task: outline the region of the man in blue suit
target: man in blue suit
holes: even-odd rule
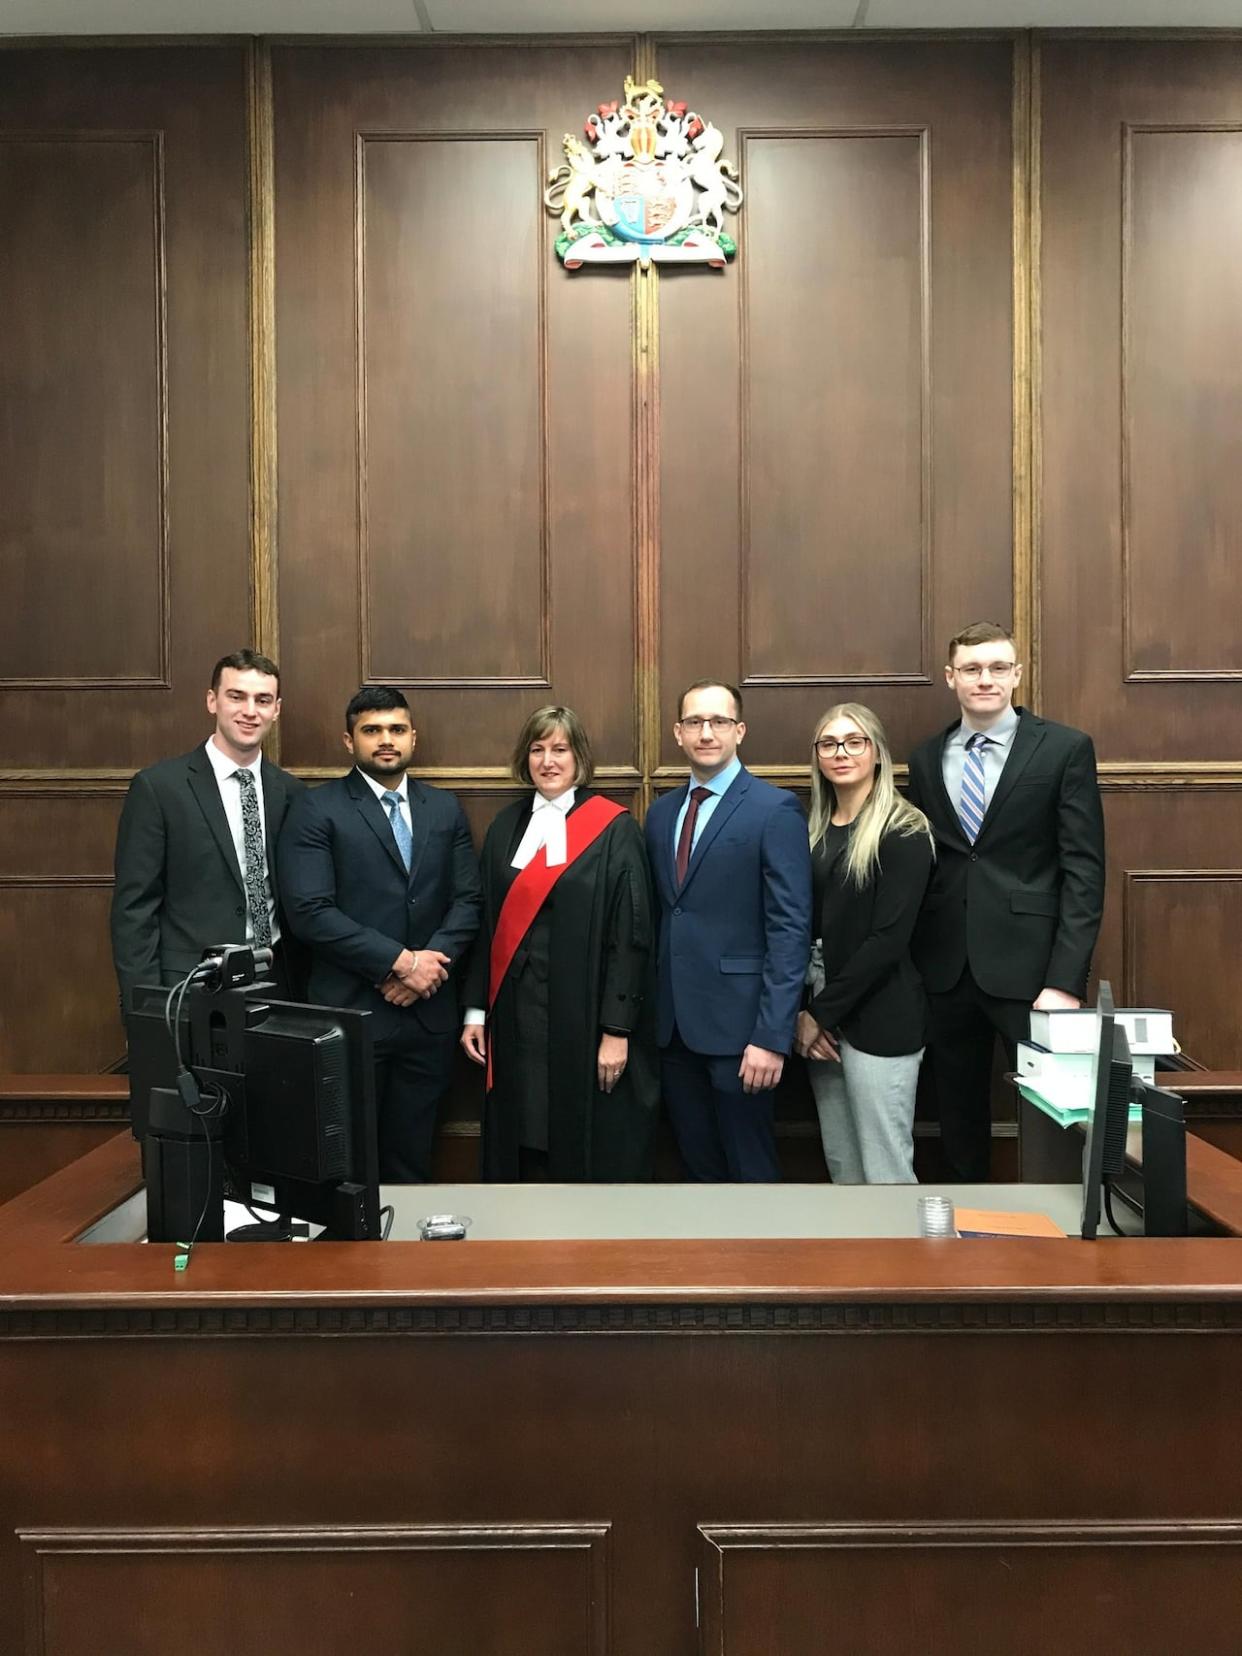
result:
[[[344,741],[356,764],[346,776],[303,793],[286,819],[280,842],[280,887],[290,927],[310,949],[309,1001],[371,1011],[374,1026],[381,1179],[396,1182],[426,1182],[430,1177],[437,1107],[449,1084],[459,1024],[457,976],[460,963],[480,926],[481,890],[477,859],[457,798],[407,776],[417,738],[408,704],[400,689],[373,685],[360,690],[348,704]]]
[[[674,733],[691,766],[691,783],[653,803],[645,827],[660,910],[657,1011],[663,1091],[687,1174],[694,1181],[775,1181],[781,1177],[773,1129],[773,1094],[792,1043],[810,949],[812,894],[807,823],[793,795],[751,776],[736,755],[746,732],[741,693],[731,685],[704,680],[684,692]]]

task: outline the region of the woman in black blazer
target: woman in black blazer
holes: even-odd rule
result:
[[[908,947],[933,864],[934,842],[926,816],[897,793],[888,743],[880,719],[866,706],[848,702],[827,710],[816,727],[812,750],[810,823],[816,940],[808,975],[809,1003],[799,1017],[796,1045],[808,1062],[826,1160],[834,1183],[914,1183],[912,1133],[917,1079],[925,1038],[925,995]]]

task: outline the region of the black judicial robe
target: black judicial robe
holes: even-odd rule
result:
[[[658,1070],[652,1021],[651,975],[653,942],[651,886],[641,831],[627,812],[616,818],[562,874],[515,955],[488,1020],[494,1082],[483,1107],[482,1171],[487,1181],[516,1182],[524,1127],[528,1128],[532,1083],[542,1095],[546,1075],[546,1116],[542,1124],[553,1182],[636,1181],[650,1178],[658,1103]],[[511,862],[531,817],[531,797],[502,810],[488,830],[481,857],[484,915],[463,988],[463,1004],[485,1008],[492,940],[504,900],[517,874]],[[625,1071],[610,1095],[597,1086],[597,1052],[603,1029],[629,1033],[629,1053]],[[524,1071],[522,1055],[542,1040],[547,1042],[547,1061]],[[592,795],[580,788],[570,816]]]

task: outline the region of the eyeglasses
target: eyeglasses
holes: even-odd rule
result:
[[[696,736],[707,725],[714,734],[722,734],[738,724],[739,720],[726,716],[714,715],[709,717],[691,716],[679,720],[680,728]]]
[[[985,669],[994,680],[1003,681],[1012,676],[1017,670],[1016,662],[996,661],[987,664],[975,662],[965,664],[953,669],[959,676],[972,681],[978,680]]]
[[[819,754],[832,759],[840,750],[850,757],[860,757],[870,744],[870,738],[861,734],[851,734],[839,740],[827,737],[817,739],[814,745]]]

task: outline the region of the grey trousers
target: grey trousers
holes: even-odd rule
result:
[[[913,1125],[917,1082],[923,1049],[907,1055],[881,1056],[865,1053],[838,1038],[841,1061],[808,1059],[807,1066],[818,1113],[822,1145],[833,1184],[916,1183],[913,1165]],[[815,992],[822,987],[823,977],[816,946],[807,980]]]

